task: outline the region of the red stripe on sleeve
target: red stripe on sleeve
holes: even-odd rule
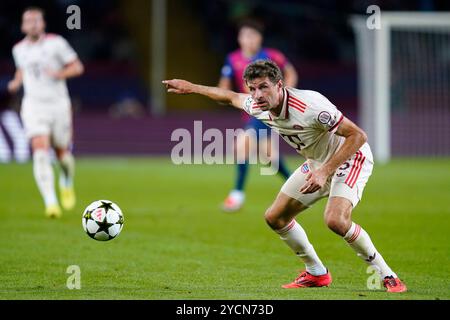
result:
[[[294,105],[302,109],[306,109],[306,106],[300,104],[294,101],[289,101],[290,106],[291,105]]]
[[[289,104],[289,107],[293,108],[303,113],[304,113],[305,109],[303,109],[295,105],[291,104]]]
[[[301,105],[305,107],[307,106],[306,104],[297,98],[293,96],[290,96],[290,98],[291,100],[296,102]]]
[[[338,122],[329,129],[330,133],[332,131],[339,126],[342,121],[343,121],[344,117],[342,114],[341,117]]]

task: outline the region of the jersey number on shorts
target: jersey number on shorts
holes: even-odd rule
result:
[[[346,170],[350,167],[350,163],[348,162],[344,162],[338,169],[337,171],[340,171],[335,175],[338,177],[342,177],[346,175],[345,170]]]
[[[280,132],[280,134],[285,141],[290,145],[296,149],[296,150],[301,151],[302,148],[305,147],[305,144],[303,143],[298,135],[291,135],[281,134]]]

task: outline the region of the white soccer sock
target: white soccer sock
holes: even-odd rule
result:
[[[306,270],[311,274],[317,276],[326,274],[327,270],[319,258],[314,249],[311,243],[310,243],[304,230],[295,220],[295,219],[285,227],[279,230],[274,230],[279,234],[281,239],[285,242],[306,265]]]
[[[349,230],[344,237],[344,238],[357,254],[360,257],[364,260],[370,265],[377,269],[382,279],[383,279],[387,276],[392,276],[396,278],[397,276],[386,263],[380,253],[376,249],[373,244],[370,237],[365,230],[358,225],[353,222]]]
[[[59,161],[62,171],[60,175],[59,182],[60,186],[65,187],[71,187],[73,184],[73,179],[75,171],[75,163],[73,155],[69,152],[65,152],[61,159]]]
[[[44,200],[46,206],[57,205],[58,203],[55,192],[54,183],[54,175],[49,152],[46,150],[39,149],[33,152],[33,170],[35,179],[39,190]]]

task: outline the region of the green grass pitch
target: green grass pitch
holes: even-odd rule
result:
[[[381,290],[369,290],[366,285],[368,279],[367,266],[342,239],[328,230],[323,221],[324,199],[298,217],[320,257],[332,273],[334,281],[329,288],[296,289],[288,290],[280,288],[281,284],[291,281],[303,266],[286,245],[266,226],[263,215],[283,183],[278,176],[259,176],[257,166],[251,167],[246,206],[238,213],[226,214],[219,211],[219,205],[231,186],[235,168],[230,165],[199,165],[175,166],[166,158],[80,158],[77,163],[76,187],[78,199],[76,210],[65,212],[61,220],[49,220],[44,217],[44,208],[33,180],[31,164],[20,165],[16,164],[0,165],[0,299],[283,299],[450,299],[450,245],[448,236],[450,228],[450,159],[401,159],[384,166],[377,166],[366,188],[363,199],[354,212],[353,219],[365,228],[388,263],[407,284],[409,291],[403,294],[389,294]],[[108,242],[93,241],[84,233],[81,226],[81,213],[89,203],[99,199],[111,199],[122,208],[125,218],[124,228],[118,238]],[[71,275],[66,272],[70,265],[79,265],[81,272],[81,290],[69,290],[65,284]],[[289,158],[290,168],[302,163],[300,158]]]

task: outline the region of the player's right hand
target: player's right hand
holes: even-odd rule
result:
[[[17,81],[13,80],[12,80],[8,82],[7,88],[10,93],[13,94],[17,93],[17,92],[20,88],[21,87],[21,83]]]
[[[193,93],[192,89],[194,85],[192,83],[185,80],[177,79],[174,79],[170,80],[166,80],[162,81],[163,85],[164,83],[167,89],[167,92],[171,93],[182,94],[188,94]]]
[[[329,174],[326,173],[322,166],[322,168],[312,171],[309,172],[305,179],[306,181],[304,185],[300,188],[300,192],[304,194],[314,193],[315,192],[319,190],[326,184]]]

